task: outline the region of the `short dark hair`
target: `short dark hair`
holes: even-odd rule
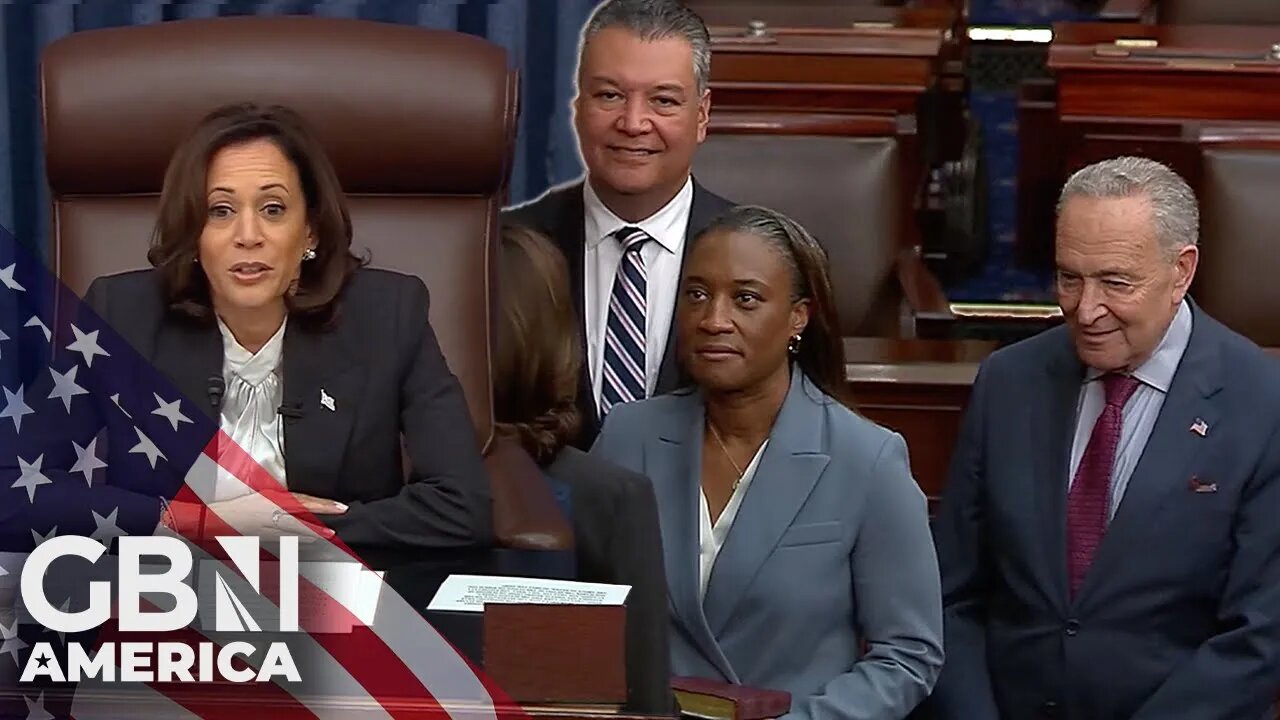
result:
[[[540,464],[547,464],[578,435],[582,417],[576,405],[582,356],[565,257],[547,238],[526,227],[512,224],[502,225],[499,276],[500,316],[498,320],[494,369],[494,401],[496,431],[516,436],[522,446]]]
[[[708,89],[711,58],[711,38],[706,24],[698,14],[678,0],[605,0],[592,14],[583,28],[579,52],[579,64],[581,64],[581,55],[592,38],[602,30],[613,27],[625,29],[645,41],[652,41],[673,38],[683,39],[691,45],[693,56],[693,73],[699,95]]]
[[[798,223],[783,213],[764,207],[747,205],[734,207],[717,218],[698,235],[694,242],[715,232],[746,233],[764,240],[775,250],[788,266],[792,281],[792,301],[807,299],[810,307],[809,319],[793,359],[809,379],[827,395],[851,407],[852,401],[846,388],[846,374],[844,348],[830,279],[828,255],[818,241]]]
[[[199,239],[207,219],[207,171],[212,158],[223,148],[265,138],[277,146],[297,170],[305,197],[307,217],[316,243],[316,259],[303,263],[296,289],[284,298],[290,314],[310,324],[325,326],[336,318],[338,296],[362,261],[351,253],[352,226],[346,200],[332,163],[299,114],[281,105],[262,106],[247,102],[223,106],[206,115],[172,155],[165,176],[148,259],[162,274],[171,309],[184,316],[212,321],[213,311],[207,279],[197,264]]]

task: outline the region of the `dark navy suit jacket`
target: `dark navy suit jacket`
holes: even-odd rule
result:
[[[1073,720],[1247,720],[1261,716],[1280,690],[1280,363],[1193,305],[1193,332],[1149,440],[1080,591],[1070,600],[1067,586],[1065,510],[1070,447],[1083,371],[1065,327],[1056,328],[992,354],[980,369],[953,462],[937,530],[945,607],[947,661],[932,702],[941,718],[959,720],[1062,718]],[[1191,429],[1201,421],[1207,427],[1203,435]]]

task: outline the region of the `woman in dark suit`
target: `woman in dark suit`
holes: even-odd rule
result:
[[[653,487],[646,478],[593,457],[570,445],[581,422],[577,401],[581,354],[565,259],[548,239],[524,227],[510,224],[502,228],[499,282],[501,300],[494,373],[495,418],[498,432],[514,436],[552,480],[569,487],[579,580],[630,585],[627,613],[626,649],[629,712],[668,715],[672,710],[666,616],[666,587]]]
[[[645,474],[653,481],[658,500],[671,600],[673,673],[790,692],[789,720],[901,720],[929,693],[943,662],[939,577],[924,499],[909,470],[906,444],[900,436],[865,419],[843,404],[844,361],[824,252],[805,230],[783,215],[760,207],[738,207],[713,223],[693,241],[684,268],[675,321],[680,359],[695,388],[617,407],[610,412],[592,454]]]
[[[69,398],[67,430],[78,434],[77,451],[104,426],[114,437],[102,476],[87,485],[77,474],[85,465],[66,442],[43,458],[49,499],[61,499],[65,517],[53,520],[61,534],[93,532],[87,508],[115,508],[115,524],[127,534],[149,534],[161,526],[188,536],[205,530],[212,515],[248,535],[314,532],[337,537],[358,552],[404,551],[484,545],[490,541],[490,494],[475,435],[459,383],[447,366],[428,320],[428,292],[419,278],[367,268],[350,251],[353,226],[333,166],[299,117],[287,108],[239,104],[211,112],[174,153],[165,177],[148,269],[96,279],[85,295],[86,305],[183,396],[169,410],[175,432],[195,409],[215,418],[223,436],[215,451],[227,473],[191,457],[194,469],[177,479],[188,493],[159,492],[139,476],[162,473],[163,452],[149,457],[149,469],[130,448],[143,436],[158,438],[168,431],[147,407],[105,402],[104,363],[119,361],[120,351],[77,368],[91,398]],[[409,462],[407,483],[402,460],[402,440]],[[31,503],[43,510],[58,503]]]

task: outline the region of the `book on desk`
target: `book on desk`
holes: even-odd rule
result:
[[[739,685],[700,678],[677,676],[672,679],[672,687],[682,715],[707,720],[762,720],[779,717],[789,712],[791,701],[790,692]]]

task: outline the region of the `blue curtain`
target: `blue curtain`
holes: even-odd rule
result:
[[[0,3],[0,108],[0,225],[42,253],[48,248],[48,192],[44,174],[39,118],[38,63],[41,50],[47,43],[76,31],[195,18],[236,15],[310,15],[353,18],[454,30],[483,37],[505,48],[512,64],[521,70],[522,90],[518,143],[511,181],[511,200],[516,203],[536,196],[550,185],[572,179],[582,170],[568,117],[579,30],[598,0],[131,0],[54,0],[12,0]]]

